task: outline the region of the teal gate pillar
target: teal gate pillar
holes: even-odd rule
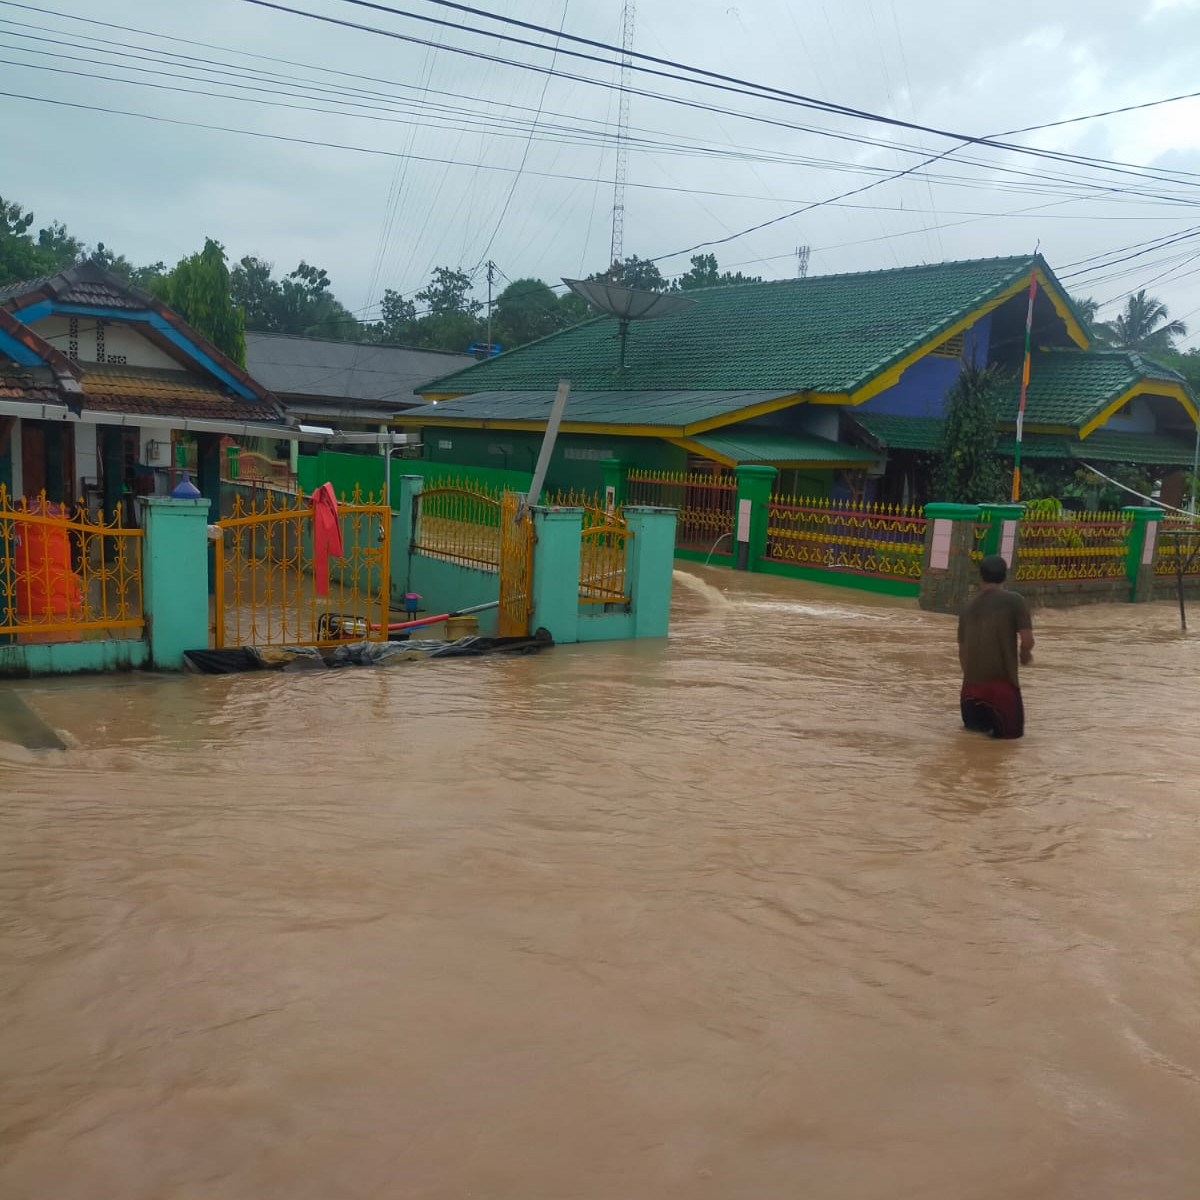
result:
[[[766,550],[769,499],[779,471],[773,467],[752,465],[735,467],[737,487],[734,517],[734,546],[733,565],[735,569],[755,571]]]
[[[625,508],[624,514],[631,537],[627,543],[626,581],[632,601],[635,637],[666,637],[668,632],[674,561],[676,510],[649,506],[636,506]]]
[[[584,510],[577,508],[545,508],[531,507],[535,533],[533,556],[530,630],[546,629],[557,644],[566,644],[578,642],[582,518]]]
[[[1164,511],[1158,508],[1131,506],[1121,510],[1123,516],[1132,522],[1129,534],[1127,568],[1131,586],[1130,602],[1144,602],[1153,599],[1159,530]]]
[[[603,491],[601,498],[605,510],[611,513],[623,507],[626,497],[628,465],[618,459],[604,459],[599,462],[602,470]]]
[[[391,602],[394,607],[403,607],[401,602],[410,589],[411,560],[412,546],[416,532],[416,517],[417,501],[423,489],[423,477],[414,475],[404,475],[391,479],[391,501],[393,512],[390,537],[390,576]]]
[[[209,585],[207,524],[210,502],[206,499],[182,500],[165,497],[149,497],[144,500],[144,527],[142,576],[144,612],[152,666],[161,670],[181,670],[185,650],[203,649],[209,646]]]
[[[981,514],[980,506],[940,503],[930,503],[924,509],[927,522],[919,597],[919,607],[930,611],[958,612],[967,600],[977,572],[972,556],[975,545],[975,529]]]

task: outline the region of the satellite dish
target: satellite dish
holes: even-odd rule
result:
[[[620,344],[619,370],[625,367],[625,352],[630,322],[652,319],[674,315],[695,302],[679,295],[626,287],[602,280],[579,280],[563,279],[565,284],[594,308],[618,320]]]

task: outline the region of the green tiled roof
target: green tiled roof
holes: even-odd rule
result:
[[[911,417],[853,410],[850,419],[875,443],[885,448],[933,452],[937,452],[941,446],[944,422],[938,417]]]
[[[1110,403],[1139,383],[1145,381],[1150,391],[1154,380],[1187,386],[1181,375],[1134,352],[1118,351],[1045,350],[1033,354],[1026,403],[1026,424],[1081,427]],[[1019,401],[1019,377],[1007,380],[998,402],[998,418],[1014,422]]]
[[[581,390],[773,390],[783,394],[799,390],[841,393],[854,391],[1025,276],[1035,260],[1022,256],[925,265],[864,273],[814,277],[705,289],[688,294],[693,303],[675,317],[632,323],[623,370],[618,371],[617,322],[602,316],[424,385],[420,392],[552,391],[562,377]]]
[[[1099,429],[1083,440],[1061,435],[1027,433],[1023,439],[1022,452],[1024,458],[1074,458],[1087,461],[1165,466],[1186,466],[1192,463],[1193,445],[1189,439],[1166,434],[1128,433]],[[943,422],[937,418],[854,412],[852,419],[875,443],[890,450],[911,450],[935,453],[940,449]],[[995,453],[1011,458],[1015,451],[1015,435],[1010,432],[998,435]]]
[[[1190,466],[1193,460],[1194,444],[1191,439],[1164,434],[1126,433],[1098,429],[1085,439],[1068,443],[1075,458],[1093,461],[1118,462],[1166,466]]]
[[[663,427],[665,434],[714,418],[734,414],[749,407],[776,399],[782,394],[778,391],[571,391],[563,420],[564,426],[575,424],[643,425]],[[426,405],[404,412],[400,420],[407,422],[414,418],[429,423],[459,420],[545,422],[548,418],[556,389],[541,391],[487,391]]]
[[[734,425],[709,433],[691,436],[691,441],[736,464],[818,463],[875,462],[879,455],[869,450],[819,437],[793,434],[785,432],[741,427]]]

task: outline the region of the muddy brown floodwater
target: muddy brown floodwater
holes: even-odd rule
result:
[[[1015,1200],[1190,1200],[1200,1194],[1200,981],[1198,967],[1200,636],[1184,637],[1169,604],[1039,613],[1037,664],[1024,675],[1031,733],[1022,744],[992,743],[957,728],[953,623],[903,602],[699,569],[678,578],[670,641],[558,649],[531,659],[443,662],[315,675],[73,681],[18,685],[22,700],[69,744],[64,752],[0,743],[0,1188],[4,1200],[691,1200]]]

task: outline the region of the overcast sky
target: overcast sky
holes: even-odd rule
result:
[[[331,0],[278,0],[284,5],[438,42],[431,48],[228,0],[31,0],[59,17],[0,0],[0,92],[386,152],[373,155],[0,96],[0,194],[138,261],[175,261],[213,235],[236,257],[259,254],[285,273],[303,259],[327,269],[344,304],[370,318],[385,287],[413,293],[439,263],[474,271],[490,256],[506,280],[533,275],[551,281],[604,268],[609,257],[614,149],[618,102],[613,90],[462,56],[448,45],[550,66],[553,38],[544,52]],[[639,0],[636,50],[944,130],[984,136],[1199,90],[1200,0],[1037,0]],[[722,265],[773,278],[795,275],[797,245],[810,245],[812,274],[1041,250],[1060,275],[1091,268],[1066,285],[1118,309],[1127,293],[1145,285],[1200,334],[1200,238],[1140,254],[1141,244],[1193,229],[1200,181],[1200,101],[1188,101],[1022,135],[1024,144],[1146,166],[1175,177],[1169,182],[980,148],[963,148],[920,172],[713,247]],[[694,107],[632,96],[624,252],[655,258],[723,237],[921,162],[904,150],[801,130],[797,126],[944,152],[958,142],[634,73],[634,87],[681,97]],[[477,0],[478,7],[608,42],[620,41],[621,0]],[[612,84],[614,68],[558,56],[556,68]],[[454,19],[427,0],[381,0],[394,9]],[[683,254],[659,262],[666,275],[688,268]]]

